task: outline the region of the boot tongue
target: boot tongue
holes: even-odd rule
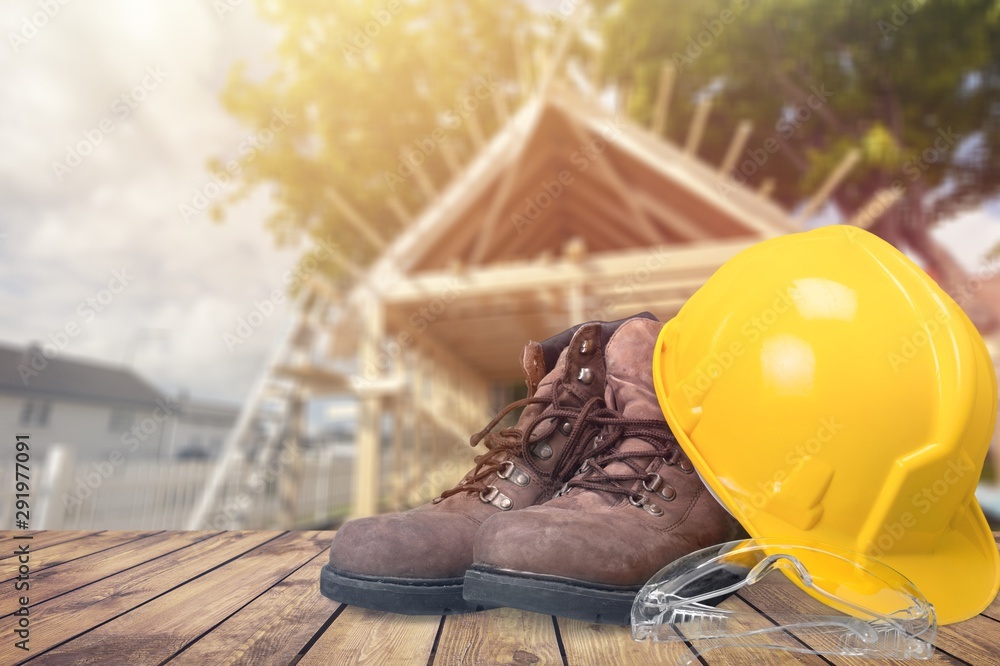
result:
[[[606,360],[607,376],[605,400],[609,407],[619,412],[624,418],[651,420],[665,422],[653,387],[652,368],[652,356],[658,334],[662,326],[659,322],[642,319],[638,319],[626,323],[618,330],[607,346]],[[629,438],[621,441],[613,450],[620,452],[633,452],[638,455],[630,461],[640,467],[646,467],[659,453],[653,445],[641,439]],[[629,474],[635,471],[623,461],[613,461],[603,468],[610,474]],[[608,493],[600,493],[609,504],[621,500],[620,496]],[[650,453],[645,457],[639,457],[644,453]]]

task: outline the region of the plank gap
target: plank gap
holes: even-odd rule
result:
[[[427,663],[427,666],[432,666],[435,659],[438,646],[444,626],[446,616],[442,615],[437,630],[435,637],[432,644]]]
[[[111,544],[97,550],[54,563],[40,565],[36,569],[32,569],[32,573],[44,571],[57,567],[65,565],[80,559],[118,548],[155,535],[165,532],[161,530],[153,532],[143,533],[129,540]],[[0,584],[6,583],[16,580],[16,576],[11,578],[0,580]],[[64,542],[56,545],[63,545],[70,542]],[[31,554],[35,553],[33,548]]]
[[[782,626],[758,607],[738,592],[735,596],[745,603],[767,620],[776,626]],[[813,648],[807,644],[796,635],[782,628],[782,632],[788,636],[796,642],[800,644],[808,650],[813,650]],[[832,662],[823,655],[814,655],[831,666],[837,666]]]
[[[50,646],[37,654],[19,663],[23,663],[33,661],[46,654],[97,629],[162,597],[193,581],[198,579],[215,570],[232,562],[278,538],[288,532],[281,532],[275,537],[229,559],[216,566],[201,572],[189,579],[158,594],[91,627]],[[76,589],[82,589],[85,585]]]
[[[288,666],[295,666],[315,644],[347,607],[347,604],[340,604],[333,612],[320,628],[299,651],[293,659],[289,662]]]
[[[291,570],[284,576],[274,582],[274,584],[264,589],[257,595],[250,599],[244,604],[222,619],[214,625],[210,627],[187,643],[179,650],[159,663],[158,666],[162,666],[178,656],[193,646],[200,640],[229,620],[248,606],[258,600],[273,588],[285,580],[290,576],[309,564],[317,557],[323,554],[322,551],[320,553]]]
[[[110,573],[54,595],[50,597],[44,597],[29,605],[29,608],[34,608],[39,605],[48,603],[65,595],[70,594],[88,586],[95,584],[135,568],[143,566],[159,559],[181,551],[194,546],[202,542],[219,535],[223,532],[208,533],[204,538],[179,547],[146,560]],[[0,617],[1,620],[12,615],[12,612]]]
[[[556,616],[551,616],[558,649],[562,662],[563,666],[568,666],[568,659]]]

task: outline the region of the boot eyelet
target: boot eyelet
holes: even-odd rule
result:
[[[691,462],[685,458],[680,461],[677,466],[683,473],[688,474],[692,473],[694,470],[693,466]]]
[[[487,486],[487,488],[480,492],[479,496],[482,502],[486,503],[490,503],[496,498],[499,493],[499,491],[496,487],[492,486]]]
[[[670,485],[664,484],[661,489],[656,494],[663,499],[668,502],[672,501],[676,498],[677,494],[676,490]]]
[[[588,472],[591,466],[592,458],[586,458],[577,471],[580,473]]]
[[[525,487],[529,485],[531,480],[528,474],[520,470],[515,470],[514,474],[511,477],[511,481],[517,486],[521,487]]]
[[[591,384],[594,379],[594,374],[591,369],[586,367],[582,367],[579,371],[577,378],[577,380],[584,384]]]
[[[573,423],[568,420],[563,420],[559,426],[559,431],[564,435],[569,436],[573,429]]]
[[[640,494],[635,495],[629,495],[628,502],[633,506],[640,508],[642,508],[645,502],[645,497]]]
[[[649,492],[656,492],[664,481],[659,474],[653,473],[649,473],[643,481],[642,484],[643,489]]]
[[[591,354],[594,350],[594,346],[591,340],[587,339],[582,340],[579,350],[580,355],[587,355]]]
[[[560,497],[564,495],[568,492],[569,488],[568,482],[565,482],[558,491],[554,494],[554,498]]]
[[[508,479],[516,468],[512,461],[504,461],[498,469],[497,474],[498,479]]]
[[[553,448],[546,442],[542,442],[533,449],[533,455],[543,460],[549,460],[553,455]]]
[[[654,516],[661,516],[664,514],[664,510],[655,503],[646,503],[643,508],[650,514]]]
[[[594,439],[592,444],[592,448],[596,449],[604,442],[603,434],[598,434]]]

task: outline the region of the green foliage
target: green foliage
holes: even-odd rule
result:
[[[679,69],[667,134],[681,142],[699,94],[714,93],[714,105],[702,155],[719,160],[739,119],[751,119],[755,128],[746,149],[758,148],[773,136],[781,147],[749,180],[754,184],[767,176],[777,179],[776,197],[790,207],[817,185],[850,147],[861,147],[863,158],[847,183],[838,190],[837,202],[848,217],[876,191],[897,181],[916,193],[927,192],[947,181],[956,186],[926,211],[926,223],[995,195],[1000,184],[1000,134],[996,123],[1000,112],[1000,7],[995,0],[846,0],[830,3],[817,0],[620,0],[606,27],[605,73],[612,78],[632,81],[638,99],[637,118],[649,118],[661,63],[672,59]],[[939,130],[960,137],[930,161],[923,159],[945,143]],[[809,109],[809,96],[816,90],[830,91],[825,103]],[[954,159],[961,140],[975,136],[981,139],[962,151],[962,164]],[[786,116],[804,105],[811,111],[790,127]]]
[[[266,128],[275,108],[286,108],[295,118],[251,160],[244,160],[233,200],[260,186],[270,187],[278,206],[269,224],[279,243],[292,240],[303,232],[322,237],[329,233],[345,253],[360,265],[372,258],[376,250],[346,222],[324,191],[332,186],[384,237],[392,237],[400,225],[387,211],[386,198],[396,195],[411,212],[423,206],[423,198],[412,176],[397,181],[386,176],[400,170],[400,152],[415,148],[415,142],[431,140],[436,148],[420,168],[439,186],[448,178],[437,140],[451,141],[459,152],[469,152],[465,111],[473,103],[491,108],[492,101],[475,97],[477,89],[483,97],[483,81],[499,83],[513,78],[512,33],[523,21],[520,5],[477,0],[392,0],[320,2],[269,0],[259,3],[262,14],[280,31],[280,42],[272,58],[272,70],[261,76],[238,66],[232,73],[222,99],[227,109],[252,128]],[[476,114],[488,133],[493,112]]]

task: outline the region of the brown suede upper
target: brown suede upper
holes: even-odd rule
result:
[[[520,358],[530,396],[540,401],[525,406],[513,430],[506,435],[512,441],[521,435],[528,442],[517,450],[504,451],[497,458],[501,465],[478,483],[472,480],[479,467],[469,472],[461,484],[437,500],[404,512],[369,517],[349,521],[336,533],[330,548],[330,567],[342,572],[391,578],[443,579],[461,577],[473,561],[473,543],[480,524],[491,516],[510,513],[546,501],[578,469],[590,441],[599,431],[576,417],[584,405],[598,403],[607,396],[604,344],[621,322],[585,324],[541,344],[530,341]],[[546,358],[554,358],[559,353],[553,368],[546,370]],[[568,342],[560,351],[556,348],[571,334]]]
[[[638,436],[622,438],[610,453],[634,453],[627,459],[647,477],[624,484],[599,479],[603,476],[637,474],[624,460],[591,461],[589,465],[601,465],[603,475],[590,468],[574,476],[565,492],[546,503],[517,512],[492,515],[481,525],[474,547],[474,563],[513,571],[570,578],[592,583],[619,586],[640,586],[667,563],[695,550],[738,537],[739,527],[720,504],[711,496],[672,437],[657,445]],[[652,384],[652,352],[661,324],[646,320],[631,320],[620,326],[606,346],[606,404],[624,419],[664,422]],[[626,495],[601,489],[615,484],[630,491]]]

